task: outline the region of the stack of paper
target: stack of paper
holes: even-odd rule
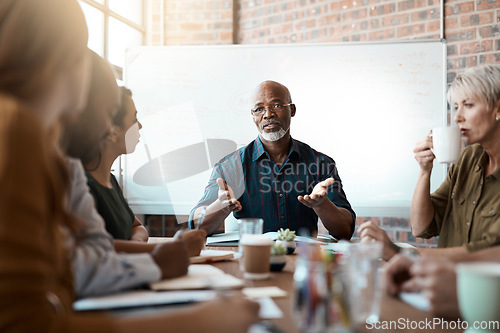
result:
[[[138,291],[128,291],[115,294],[81,299],[73,303],[74,310],[79,311],[100,310],[104,310],[135,307],[185,303],[205,301],[210,300],[215,298],[216,294],[214,291],[208,290],[184,291],[158,292],[146,290],[142,290]]]
[[[200,289],[229,289],[243,287],[243,281],[213,266],[209,265],[190,265],[187,275],[178,278],[168,279],[152,283],[150,286],[152,290],[177,290]]]
[[[228,251],[216,250],[204,249],[206,250],[202,250],[199,256],[192,257],[191,256],[190,261],[193,265],[193,263],[199,264],[197,263],[208,263],[226,260],[229,260],[235,258],[235,252],[233,251]]]

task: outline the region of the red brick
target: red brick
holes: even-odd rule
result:
[[[409,14],[400,14],[396,15],[389,15],[382,17],[381,16],[381,21],[382,27],[390,27],[402,25],[407,24],[410,22],[410,18]]]
[[[397,37],[400,38],[411,37],[417,34],[420,34],[425,32],[425,24],[418,24],[414,25],[411,25],[402,27],[398,27],[397,32]]]
[[[445,6],[445,17],[453,15],[457,15],[466,14],[474,11],[474,2],[470,1],[472,2],[457,3],[453,2],[454,3],[447,3]]]
[[[474,11],[474,2],[465,2],[460,4],[460,13],[463,14],[469,13]]]
[[[476,13],[469,15],[464,15],[460,17],[460,26],[463,27],[475,26],[480,25],[493,24],[494,22],[494,17],[493,13],[484,13],[478,14],[476,11]]]
[[[382,227],[388,228],[392,228],[405,229],[409,230],[410,227],[410,223],[408,218],[404,218],[384,217],[382,220]]]
[[[188,22],[190,23],[185,22],[187,23],[181,23],[180,25],[180,29],[186,31],[203,31],[204,29],[204,24],[200,23],[196,23]]]
[[[203,10],[204,2],[205,1],[181,1],[183,2],[179,2],[179,4],[178,8],[183,10],[194,11],[199,10]]]
[[[338,11],[350,9],[354,7],[353,5],[353,1],[347,0],[343,0],[339,1],[332,1],[330,5],[330,8],[331,12],[338,12]]]
[[[444,25],[445,23],[445,30],[447,31],[454,30],[458,29],[458,18],[454,17],[446,17],[445,20]]]
[[[496,8],[500,8],[500,4],[498,0],[493,2],[486,0],[478,0],[477,3],[476,9],[479,11],[495,9]]]
[[[394,28],[390,29],[381,30],[373,32],[372,32],[368,34],[368,38],[370,41],[374,41],[387,40],[395,38],[396,34],[396,30]]]
[[[356,217],[356,222],[355,222],[357,226],[358,226],[364,223],[365,222],[370,221],[374,222],[377,226],[380,226],[380,219],[377,217],[358,217],[360,216]]]
[[[225,11],[221,13],[221,19],[226,20],[232,20],[233,18],[233,12],[231,11]]]
[[[465,43],[461,43],[460,46],[460,54],[463,55],[472,54],[481,52],[481,46],[479,41],[473,41],[475,42]]]
[[[489,52],[493,51],[493,47],[494,41],[492,40],[482,40],[481,43],[481,52]]]
[[[285,33],[289,33],[293,31],[293,27],[292,24],[283,24],[275,26],[274,25],[272,32],[273,35],[277,35]]]
[[[164,36],[166,45],[181,45],[188,41],[190,39],[190,35],[189,34],[181,33],[169,33]]]
[[[495,59],[495,53],[491,53],[487,54],[482,54],[478,56],[479,58],[479,63],[480,65],[489,64],[493,64],[497,63],[498,60]]]
[[[467,58],[467,67],[473,67],[477,66],[478,62],[478,56],[476,55],[472,56],[471,56]]]
[[[439,32],[441,28],[440,22],[438,21],[432,21],[434,22],[430,22],[426,23],[426,32]]]
[[[231,41],[232,43],[233,37],[233,32],[231,31],[228,32],[224,31],[222,32],[220,32],[220,40],[223,41]]]
[[[398,11],[405,11],[413,9],[416,7],[416,0],[403,0],[405,1],[398,2],[397,5]]]
[[[467,30],[455,31],[451,33],[447,33],[445,29],[445,37],[448,42],[464,41],[473,40],[476,38],[476,33],[474,29],[471,29]]]
[[[496,37],[500,36],[500,25],[489,25],[491,26],[481,27],[479,30],[479,36],[482,38],[487,38]]]
[[[450,44],[448,44],[447,47],[447,55],[449,56],[458,54],[457,53],[457,45],[455,44],[456,45]]]

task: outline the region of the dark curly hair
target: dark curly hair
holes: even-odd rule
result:
[[[131,90],[124,86],[120,86],[120,92],[121,96],[120,99],[120,103],[116,112],[113,118],[113,124],[121,128],[123,128],[123,124],[126,113],[127,112],[125,104],[126,99],[132,97],[132,92]]]

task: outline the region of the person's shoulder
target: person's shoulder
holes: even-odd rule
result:
[[[34,163],[38,163],[46,158],[46,156],[49,152],[47,134],[39,115],[21,102],[7,95],[0,94],[0,174],[3,174],[10,164],[12,168],[16,168],[16,163],[25,163],[28,158]]]
[[[0,94],[0,114],[2,121],[0,121],[0,131],[1,135],[9,135],[9,133],[13,133],[27,135],[27,139],[30,139],[34,136],[39,136],[44,134],[43,125],[40,116],[35,112],[19,101],[8,96]],[[1,142],[5,142],[3,139]],[[32,143],[36,145],[36,142]]]
[[[237,149],[234,151],[228,154],[219,160],[218,164],[226,164],[230,163],[239,162],[238,163],[243,160],[248,153],[252,151],[255,141],[252,141],[251,143],[247,145]]]
[[[485,152],[483,147],[481,145],[477,144],[472,144],[474,145],[467,146],[463,151],[460,156],[459,161],[456,163],[461,164],[473,164],[479,161]]]
[[[293,140],[294,148],[298,150],[298,153],[305,157],[309,159],[313,159],[330,163],[330,162],[334,162],[333,158],[332,158],[324,153],[320,152],[313,148],[309,145],[305,143],[295,139],[291,139]]]
[[[34,111],[30,110],[27,106],[13,98],[0,93],[0,171],[7,162],[6,155],[13,152],[24,153],[28,151],[34,156],[36,154],[43,154],[46,134],[40,117]]]
[[[464,148],[464,152],[463,153],[464,155],[473,156],[480,156],[483,154],[484,150],[484,148],[479,144],[473,144]]]
[[[94,193],[95,191],[99,190],[99,184],[97,181],[89,171],[85,170],[85,176],[89,187],[91,192]]]
[[[121,191],[120,185],[118,181],[113,173],[110,173],[110,181],[112,184],[113,189],[116,191]]]

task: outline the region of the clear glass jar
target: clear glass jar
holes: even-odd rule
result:
[[[328,332],[333,333],[348,332],[352,332],[351,327],[350,320],[344,285],[336,265],[337,264],[320,261],[310,261],[303,258],[298,258],[294,276],[294,294],[293,307],[294,317],[301,332],[312,333]]]

